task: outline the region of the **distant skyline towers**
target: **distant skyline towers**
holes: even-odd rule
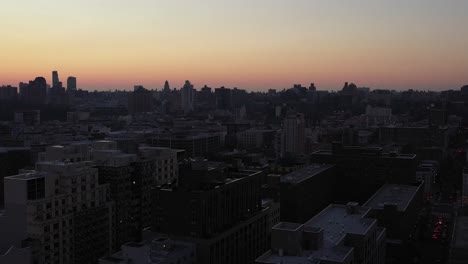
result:
[[[77,89],[77,78],[72,76],[70,76],[69,78],[68,76],[67,83],[67,90],[70,91],[76,91]]]
[[[52,74],[52,87],[59,87],[59,80],[58,71],[53,71]]]
[[[170,90],[170,86],[168,81],[166,79],[164,86],[164,90],[162,91],[166,92],[169,92]]]
[[[181,105],[184,112],[184,113],[188,113],[193,111],[194,109],[194,86],[189,82],[191,81],[186,80],[184,85],[181,90]]]

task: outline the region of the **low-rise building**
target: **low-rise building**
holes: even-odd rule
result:
[[[353,264],[370,263],[381,264],[385,263],[385,229],[378,227],[377,220],[365,217],[371,209],[359,206],[355,203],[349,203],[346,205],[340,205],[332,204],[304,224],[283,222],[276,225],[272,231],[271,249],[256,260],[256,263],[269,264],[281,263],[286,264],[333,263]]]

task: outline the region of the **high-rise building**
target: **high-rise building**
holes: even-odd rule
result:
[[[232,90],[224,87],[220,87],[215,89],[215,95],[216,109],[221,110],[230,110],[232,107]]]
[[[61,87],[60,83],[59,82],[59,78],[58,73],[57,71],[53,71],[52,74],[52,88]]]
[[[304,115],[300,113],[289,113],[284,120],[283,126],[284,144],[284,153],[288,154],[292,154],[294,156],[300,155],[304,153],[305,139],[305,124]]]
[[[18,93],[18,89],[9,85],[7,86],[0,86],[0,102],[3,101],[16,101],[17,99]]]
[[[69,78],[68,76],[67,83],[67,91],[71,92],[72,91],[76,91],[77,89],[77,78],[75,77],[70,76]]]
[[[23,171],[18,175],[5,178],[5,212],[15,221],[4,227],[8,230],[2,236],[22,237],[25,232],[28,238],[27,243],[32,248],[33,263],[43,264],[50,263],[95,263],[98,258],[110,253],[111,237],[111,214],[113,205],[109,200],[109,192],[108,185],[99,183],[98,176],[98,170],[94,168],[92,162],[82,162],[74,163],[53,161],[55,162],[40,162],[36,164],[36,171]]]
[[[109,184],[109,189],[110,199],[114,202],[115,210],[113,211],[112,234],[113,239],[112,244],[112,252],[117,251],[121,245],[130,242],[139,240],[141,230],[137,219],[138,212],[135,206],[139,202],[133,200],[132,186],[133,184],[132,178],[133,168],[130,164],[137,159],[135,154],[127,154],[114,150],[95,150],[92,155],[99,173],[99,182],[105,184]]]
[[[133,92],[129,94],[128,103],[129,110],[130,114],[136,114],[140,113],[151,112],[153,108],[153,97],[150,91],[149,91],[142,86],[139,86],[139,85],[134,87],[134,91]]]
[[[165,234],[178,240],[183,240],[197,243],[197,263],[211,264],[220,263],[249,263],[261,254],[267,246],[269,210],[262,207],[260,194],[263,175],[262,171],[251,171],[243,170],[229,171],[221,164],[211,164],[206,161],[194,161],[181,167],[178,185],[163,186],[154,191],[153,214],[153,221],[152,231]]]
[[[193,85],[187,80],[181,90],[181,104],[182,109],[186,114],[192,112],[194,109],[194,93],[195,91]]]
[[[20,99],[23,104],[32,105],[41,105],[46,104],[47,100],[47,86],[45,78],[41,77],[37,77],[34,81],[29,81],[29,84],[24,83],[20,83],[19,87],[20,89]]]

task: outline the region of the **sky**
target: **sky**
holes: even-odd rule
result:
[[[91,90],[130,89],[138,83],[148,88],[162,88],[165,80],[169,80],[172,87],[180,88],[185,80],[189,80],[198,88],[206,84],[212,87],[226,86],[255,90],[279,89],[291,87],[296,82],[306,86],[313,81],[320,90],[341,89],[345,81],[353,82],[360,86],[383,89],[408,89],[431,90],[456,89],[468,83],[468,0],[207,0],[16,0],[12,1],[2,0],[0,4],[0,84],[14,85],[43,75],[50,84],[52,70],[58,70],[61,81],[65,83],[68,76],[77,76],[79,88]]]

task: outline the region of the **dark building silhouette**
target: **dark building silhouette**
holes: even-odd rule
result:
[[[153,207],[154,219],[152,231],[166,234],[177,239],[190,241],[197,243],[197,263],[211,264],[226,263],[250,263],[267,249],[267,226],[268,210],[262,208],[260,194],[263,175],[261,171],[252,171],[242,170],[230,171],[218,164],[210,164],[205,161],[195,161],[181,166],[179,186],[167,186],[154,190],[154,196]]]
[[[423,189],[422,185],[408,185],[386,184],[375,193],[363,206],[371,209],[368,216],[378,220],[378,226],[386,228],[387,240],[387,263],[407,263],[411,261],[410,257],[410,253],[407,246],[411,239],[410,235],[414,235],[412,229],[417,223],[419,215],[423,206]]]
[[[195,93],[194,86],[187,79],[184,85],[181,90],[181,107],[184,113],[187,114],[193,111],[194,109],[194,99]]]
[[[153,109],[153,97],[151,92],[141,86],[139,86],[133,92],[129,94],[128,103],[129,110],[130,114],[135,114],[147,112],[151,112]]]
[[[4,207],[3,206],[4,196],[4,177],[18,174],[19,170],[32,165],[31,154],[31,149],[24,147],[0,147],[0,208]]]
[[[59,79],[58,73],[57,71],[53,71],[52,74],[52,87],[61,87]]]
[[[211,88],[206,85],[205,86],[201,88],[199,92],[196,93],[196,103],[198,108],[207,109],[214,109],[216,106],[216,99],[214,93],[212,92],[212,88]]]
[[[75,77],[70,76],[69,78],[68,76],[67,83],[67,91],[72,92],[72,91],[76,91],[77,89],[77,78]]]
[[[163,91],[165,92],[169,92],[170,90],[170,86],[168,81],[166,80],[165,82]]]
[[[306,167],[280,177],[280,194],[281,222],[288,222],[303,223],[318,213],[334,201],[334,185],[336,181],[335,169],[335,165],[325,164],[313,164]]]
[[[230,110],[232,106],[232,90],[224,87],[219,87],[221,88],[216,88],[215,91],[216,108],[219,110]]]
[[[16,110],[14,114],[14,122],[18,124],[24,124],[30,126],[32,126],[39,125],[41,120],[41,118],[40,120],[41,114],[39,110]]]
[[[0,86],[0,102],[3,101],[7,101],[16,102],[18,94],[18,89],[9,85],[7,86]]]
[[[34,81],[30,81],[29,84],[21,83],[20,84],[20,97],[21,101],[23,104],[32,105],[41,105],[46,104],[47,100],[47,84],[45,78],[41,77],[37,77]]]
[[[316,87],[314,83],[311,83],[309,87],[309,91],[316,91]]]
[[[408,184],[414,182],[416,173],[417,161],[415,154],[401,154],[386,152],[381,147],[368,147],[344,146],[340,143],[334,143],[332,151],[324,150],[316,151],[311,156],[312,162],[321,163],[336,164],[336,186],[337,198],[343,201],[351,200],[363,203],[374,193],[386,183]]]

